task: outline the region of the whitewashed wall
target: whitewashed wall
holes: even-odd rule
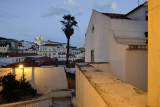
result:
[[[148,32],[148,22],[143,20],[143,21],[138,20],[122,19],[112,19],[109,17],[98,12],[93,10],[93,11],[88,28],[87,30],[85,40],[86,38],[85,50],[86,48],[85,57],[85,62],[91,62],[91,51],[93,48],[94,52],[94,62],[109,62],[110,68],[110,73],[120,79],[124,81],[126,81],[127,76],[126,73],[126,49],[128,49],[128,44],[120,44],[116,43],[116,41],[115,36],[130,37],[145,37],[144,32]],[[92,34],[92,26],[94,26],[94,31]],[[146,65],[144,69],[148,68],[147,67]],[[147,77],[145,77],[141,79],[145,79]],[[136,72],[140,72],[142,71],[138,71]]]
[[[91,84],[89,81],[80,70],[76,67],[76,107],[109,107],[106,102],[105,102],[101,96]]]
[[[147,105],[147,93],[144,92],[136,88],[131,85],[124,82],[120,80],[106,72],[102,71],[98,71],[99,69],[93,67],[86,64],[77,64],[76,69],[76,107],[146,107]]]
[[[93,10],[93,11],[88,28],[86,33],[86,37],[85,40],[86,38],[85,51],[85,61],[87,62],[91,62],[91,51],[93,48],[94,52],[94,62],[108,62],[109,60],[109,53],[106,51],[109,51],[109,43],[106,41],[109,40],[108,36],[106,35],[109,35],[109,25],[110,21],[109,23],[110,18],[105,16],[106,15],[101,15],[100,13]],[[94,26],[94,31],[92,34],[92,26]]]
[[[145,20],[145,12],[147,11],[148,13],[148,9],[147,5],[148,7],[147,2],[144,4],[146,5],[140,8],[136,11],[132,12],[132,13],[127,15],[129,18],[139,20]]]
[[[132,84],[140,89],[146,91],[147,93],[147,85],[148,77],[147,79],[148,75],[148,51],[146,50],[127,50],[126,53],[126,82],[130,83],[131,84]]]
[[[37,89],[38,93],[44,93],[52,89],[66,89],[68,88],[66,76],[64,69],[64,67],[35,67],[36,68],[29,67],[25,67],[24,70],[24,72],[26,76],[25,76],[28,82],[29,80],[30,82],[31,83],[33,87]],[[22,76],[22,74],[23,70],[18,68],[15,69],[11,68],[0,68],[0,76],[2,76],[8,74],[9,72],[13,72],[11,73],[16,74],[16,79],[19,80]]]
[[[144,33],[148,31],[148,22],[146,21],[129,20],[116,19],[112,19],[110,25],[110,36],[109,34],[110,40],[106,42],[110,42],[109,47],[110,50],[108,51],[110,56],[109,61],[111,70],[111,74],[124,81],[126,81],[126,49],[128,49],[128,45],[122,44],[117,44],[115,39],[114,36],[118,34],[120,36],[137,37],[141,37],[145,36]],[[147,67],[148,66],[144,67],[147,68]],[[139,72],[141,72],[140,70]],[[138,81],[137,82],[138,84]]]

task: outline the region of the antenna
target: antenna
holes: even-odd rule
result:
[[[138,1],[138,7],[139,5],[139,0]]]

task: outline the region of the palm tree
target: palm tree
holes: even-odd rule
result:
[[[63,23],[61,24],[63,25],[62,30],[65,34],[67,39],[67,53],[66,57],[67,57],[66,61],[66,65],[68,68],[68,64],[69,52],[69,48],[70,38],[74,33],[74,28],[72,27],[77,27],[77,22],[75,21],[75,17],[70,15],[69,13],[68,15],[64,15],[63,18],[64,20],[59,22]]]

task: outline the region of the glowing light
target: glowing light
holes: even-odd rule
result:
[[[19,69],[20,67],[21,69],[25,67],[23,65],[19,65]]]

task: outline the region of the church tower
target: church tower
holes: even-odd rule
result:
[[[39,39],[36,35],[35,42],[35,44],[40,45],[44,44],[43,43],[43,39],[41,35],[40,35]]]

